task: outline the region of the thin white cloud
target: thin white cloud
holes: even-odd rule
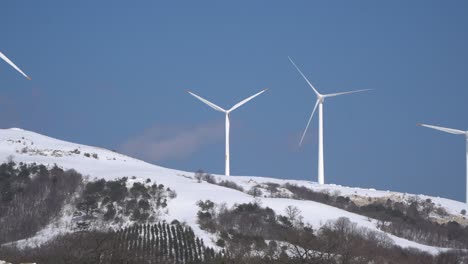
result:
[[[204,145],[218,141],[224,136],[224,125],[221,121],[216,123],[207,123],[195,126],[165,125],[155,125],[145,130],[139,135],[128,140],[121,145],[120,151],[128,155],[133,156],[149,161],[159,161],[184,158],[189,156],[195,152]]]

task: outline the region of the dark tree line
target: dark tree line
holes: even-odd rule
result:
[[[278,215],[271,208],[263,207],[256,203],[238,204],[230,208],[221,207],[217,210],[213,201],[198,201],[199,208],[198,221],[201,228],[217,236],[218,240],[217,245],[223,248],[222,254],[217,258],[215,263],[316,263],[343,264],[386,263],[411,264],[415,263],[428,264],[459,264],[468,262],[468,256],[466,252],[450,252],[442,253],[436,256],[414,249],[404,249],[397,246],[383,233],[360,227],[346,218],[340,218],[326,224],[317,230],[303,223],[297,208],[289,207],[285,215]]]
[[[65,171],[59,167],[55,166],[50,169],[42,165],[32,164],[28,165],[20,163],[10,162],[0,165],[0,244],[5,242],[14,241],[30,237],[47,225],[53,218],[57,217],[65,203],[69,202],[75,192],[82,183],[82,175],[73,170],[69,170]]]
[[[438,223],[430,219],[431,214],[445,215],[448,213],[442,208],[437,208],[433,202],[429,199],[425,200],[420,200],[414,199],[408,203],[396,201],[389,199],[385,201],[374,201],[366,205],[358,206],[348,197],[339,196],[321,192],[316,192],[306,187],[289,184],[281,186],[292,192],[295,199],[308,200],[319,202],[343,209],[348,211],[373,218],[379,220],[379,228],[394,235],[424,244],[441,247],[467,249],[468,247],[468,226],[464,226],[454,221],[443,223]]]
[[[0,247],[0,255],[4,260],[16,263],[24,262],[77,264],[81,263],[120,264],[134,264],[171,263],[190,264],[210,262],[218,256],[213,249],[205,246],[202,240],[198,238],[190,227],[180,225],[176,220],[171,224],[161,222],[152,225],[146,224],[136,225],[122,229],[116,232],[82,231],[61,236],[39,247],[21,250],[9,247]]]

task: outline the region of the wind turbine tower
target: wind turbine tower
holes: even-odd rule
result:
[[[417,125],[421,126],[437,130],[442,131],[448,133],[459,135],[463,135],[465,136],[466,146],[466,203],[468,206],[468,131],[464,131],[455,129],[448,128],[436,126],[423,124],[419,124]]]
[[[306,127],[302,135],[299,145],[301,146],[309,126],[318,105],[319,111],[319,116],[318,139],[319,137],[318,146],[318,180],[319,184],[324,184],[325,182],[324,164],[323,127],[323,105],[326,98],[334,97],[336,96],[354,93],[367,91],[371,89],[358,90],[354,91],[335,93],[329,94],[320,94],[317,90],[306,77],[299,68],[290,57],[288,57],[291,62],[310,87],[311,87],[315,94],[317,99],[314,107],[309,119]]]
[[[244,104],[254,98],[268,90],[269,89],[265,89],[243,100],[236,104],[232,107],[230,109],[226,110],[207,100],[197,95],[190,91],[186,91],[193,96],[206,104],[215,110],[221,112],[225,114],[225,174],[226,176],[230,176],[230,142],[229,144],[230,138],[230,113]]]
[[[15,69],[25,77],[29,80],[30,80],[32,79],[28,76],[18,67],[7,57],[1,52],[0,53],[0,58],[4,60],[6,62],[12,67]]]

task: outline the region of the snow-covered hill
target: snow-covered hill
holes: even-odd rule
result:
[[[210,244],[211,236],[199,228],[197,224],[197,214],[198,208],[195,203],[200,200],[209,200],[231,206],[237,203],[244,203],[254,201],[253,197],[244,192],[204,182],[199,183],[194,177],[194,173],[165,168],[151,164],[105,149],[62,141],[22,129],[0,129],[0,161],[11,159],[17,162],[32,163],[39,163],[51,166],[55,164],[66,169],[73,169],[92,178],[103,178],[107,180],[111,180],[121,177],[130,177],[135,176],[137,180],[143,181],[148,178],[155,182],[164,184],[177,192],[177,197],[169,202],[168,206],[169,210],[164,217],[169,221],[176,219],[187,223],[193,228],[196,234]],[[416,197],[420,199],[431,199],[438,206],[445,208],[448,213],[447,219],[439,219],[443,221],[456,219],[465,224],[466,220],[460,212],[464,209],[468,211],[468,206],[463,203],[447,199],[422,195],[417,196],[387,191],[346,187],[335,185],[319,185],[313,182],[307,181],[284,180],[264,177],[234,176],[229,177],[216,175],[218,181],[223,179],[233,181],[248,190],[254,186],[269,183],[277,183],[281,185],[288,183],[299,185],[318,191],[334,193],[349,197],[357,203],[365,203],[370,200],[390,198],[403,201]],[[369,218],[317,202],[283,198],[261,197],[259,199],[263,206],[267,206],[279,213],[284,213],[286,206],[293,205],[300,209],[305,222],[316,228],[330,220],[334,220],[340,217],[346,217],[360,226],[381,232],[376,226],[378,221]],[[58,227],[56,223],[39,232],[34,238],[21,242],[32,244],[39,243],[49,239],[59,232],[67,231]],[[445,249],[418,244],[389,234],[395,243],[403,247],[415,247],[433,254]],[[67,221],[71,221],[71,217],[65,213],[63,218],[57,222],[65,226]]]

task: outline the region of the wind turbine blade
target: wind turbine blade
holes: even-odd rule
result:
[[[8,58],[1,52],[0,53],[0,58],[1,58],[5,61],[11,66],[19,72],[25,77],[29,80],[30,80],[32,79],[28,76],[18,67]]]
[[[309,126],[313,116],[319,103],[319,100],[317,100],[313,110],[311,114],[306,127],[304,131],[300,141],[299,146],[301,146],[304,139]]]
[[[213,103],[212,103],[205,99],[195,94],[190,91],[186,91],[190,94],[206,104],[212,108],[220,112],[226,113],[225,112],[227,111],[222,108]]]
[[[263,93],[268,90],[268,89],[269,88],[265,89],[247,98],[236,104],[230,109],[227,111],[230,112],[236,109],[252,99]]]
[[[419,124],[417,125],[425,127],[430,128],[441,131],[453,134],[461,135],[465,135],[466,133],[467,132],[455,129],[448,128],[436,126],[423,124]]]
[[[289,59],[294,66],[306,81],[308,84],[313,90],[317,96],[320,96],[320,94],[310,82],[302,72],[299,68],[289,56],[288,57]]]
[[[346,92],[335,93],[323,95],[324,98],[337,96],[342,95],[361,92],[372,90],[373,89],[364,89],[362,90],[358,90]]]

